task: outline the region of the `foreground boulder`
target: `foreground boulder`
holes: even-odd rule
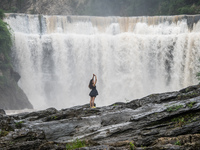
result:
[[[107,150],[135,149],[158,150],[196,150],[200,149],[200,85],[192,86],[179,91],[160,94],[153,94],[141,99],[134,100],[128,103],[116,103],[109,106],[93,109],[89,108],[89,104],[83,105],[61,110],[59,111],[54,108],[50,108],[46,110],[36,112],[19,114],[10,116],[2,115],[0,119],[0,128],[1,132],[0,145],[0,149],[66,149],[68,145],[67,144],[77,139],[85,141],[85,144],[83,150],[98,149]],[[8,143],[14,143],[12,145]]]
[[[2,109],[0,109],[0,115],[5,115],[7,113]]]

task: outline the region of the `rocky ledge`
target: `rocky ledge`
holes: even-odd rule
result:
[[[0,109],[9,110],[18,110],[27,108],[29,109],[33,109],[33,107],[31,103],[29,101],[23,90],[18,86],[17,82],[19,81],[20,77],[20,75],[16,72],[13,69],[11,65],[7,59],[6,61],[6,56],[2,53],[0,51]]]
[[[160,94],[153,94],[143,98],[126,103],[116,103],[112,105],[104,107],[100,107],[93,109],[89,109],[89,104],[60,110],[59,111],[54,108],[50,108],[45,110],[35,112],[18,114],[16,115],[5,115],[5,113],[0,113],[0,149],[4,150],[37,150],[43,150],[52,149],[56,150],[69,149],[75,149],[69,146],[70,143],[74,143],[74,140],[79,141],[84,141],[84,147],[78,149],[87,150],[93,150],[97,149],[102,150],[125,150],[131,149],[140,150],[144,149],[149,150],[196,150],[200,149],[200,85],[194,85],[179,91]]]

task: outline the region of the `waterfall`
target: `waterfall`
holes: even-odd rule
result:
[[[197,84],[196,74],[199,70],[200,46],[200,27],[199,16],[177,16],[133,17],[101,17],[79,16],[50,16],[38,15],[16,14],[7,14],[5,20],[9,24],[12,29],[14,38],[13,51],[12,55],[14,68],[22,76],[18,84],[24,91],[35,108],[40,109],[50,107],[55,107],[59,109],[89,103],[90,98],[88,85],[93,73],[97,74],[97,89],[99,93],[95,101],[98,107],[111,104],[115,102],[125,102],[145,96],[149,94],[178,90],[190,85]]]

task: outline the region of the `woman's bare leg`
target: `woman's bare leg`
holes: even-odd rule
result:
[[[90,102],[90,108],[92,108],[92,101],[93,97],[91,97]]]
[[[94,107],[94,103],[95,97],[93,97],[92,102],[92,107]]]

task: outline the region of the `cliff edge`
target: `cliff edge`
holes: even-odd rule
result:
[[[4,14],[1,9],[0,11],[0,109],[6,109],[4,110],[13,109],[22,109],[29,108],[29,109],[33,108],[33,107],[24,93],[20,87],[18,87],[17,83],[20,78],[20,75],[16,72],[13,69],[11,63],[11,57],[10,59],[11,52],[12,40],[10,30],[7,24],[8,23],[3,22]]]
[[[200,150],[200,85],[196,85],[178,91],[159,94],[153,94],[143,98],[126,103],[116,103],[109,106],[100,107],[93,109],[89,108],[89,104],[83,105],[61,110],[59,111],[54,108],[50,108],[45,110],[8,116],[2,111],[2,115],[0,115],[0,149],[4,149],[9,150],[13,149],[18,150],[30,150],[28,149],[37,150],[56,149],[54,150],[74,149],[79,148],[75,146],[85,147],[80,150],[92,150],[96,149],[101,150],[144,150]]]
[[[33,107],[31,103],[29,101],[27,97],[20,87],[19,87],[17,83],[20,78],[20,75],[16,72],[13,69],[10,64],[7,63],[5,59],[5,57],[1,52],[0,57],[0,108],[6,110],[15,110],[28,108],[29,109],[33,109]]]

